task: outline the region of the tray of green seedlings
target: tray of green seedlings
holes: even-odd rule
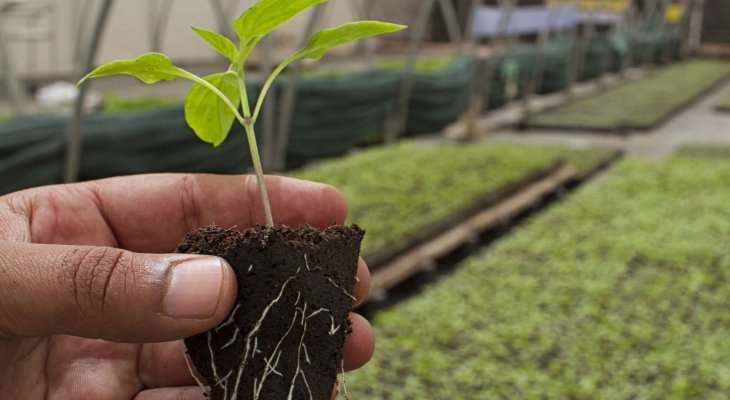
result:
[[[586,172],[610,158],[614,153],[607,150],[577,151],[559,147],[541,147],[501,143],[479,144],[442,144],[431,142],[405,141],[396,146],[370,149],[351,156],[335,159],[311,166],[294,173],[296,177],[332,184],[343,192],[349,203],[349,221],[363,227],[367,232],[362,252],[373,267],[432,237],[479,207],[495,202],[521,186],[547,174],[562,159]]]
[[[730,74],[730,62],[707,60],[694,60],[663,68],[646,77],[609,89],[601,93],[572,101],[534,116],[528,122],[528,126],[536,128],[589,130],[608,131],[623,131],[633,129],[644,130],[653,128],[701,95],[714,88]]]
[[[730,160],[730,145],[713,145],[691,144],[682,147],[677,151],[677,155],[689,157],[708,158],[713,158]]]
[[[126,98],[115,95],[108,95],[104,97],[101,108],[103,112],[113,113],[131,110],[136,110],[163,107],[178,104],[182,105],[184,99],[172,97],[154,97],[154,96],[130,98]]]
[[[347,376],[349,392],[368,399],[583,399],[612,400],[635,399],[726,399],[730,389],[730,344],[727,337],[730,320],[730,255],[726,238],[730,237],[730,184],[730,161],[714,158],[679,156],[663,161],[624,160],[618,163],[603,178],[579,189],[572,197],[537,216],[509,237],[458,266],[455,273],[427,287],[419,295],[373,316],[378,349],[371,363]]]
[[[730,93],[726,95],[725,95],[716,106],[716,109],[720,111],[726,112],[730,112]]]

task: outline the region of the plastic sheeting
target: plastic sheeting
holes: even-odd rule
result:
[[[287,166],[297,165],[309,160],[339,155],[366,141],[371,136],[381,131],[386,114],[395,105],[402,76],[399,71],[375,70],[367,72],[354,74],[344,74],[340,76],[306,77],[300,83],[299,94],[292,121],[287,153]]]
[[[243,129],[234,129],[228,141],[218,148],[214,148],[197,140],[193,132],[185,123],[182,104],[162,108],[89,116],[83,123],[84,137],[80,178],[84,180],[138,173],[169,172],[196,172],[229,173],[245,171],[250,162],[246,155]],[[61,182],[65,135],[68,118],[51,115],[42,115],[22,118],[0,125],[0,141],[2,145],[0,167],[0,194],[24,188]]]
[[[406,130],[409,135],[438,132],[451,123],[457,120],[468,106],[471,98],[472,74],[469,60],[465,58],[458,58],[441,70],[429,72],[419,72],[415,74],[413,91],[410,103]]]

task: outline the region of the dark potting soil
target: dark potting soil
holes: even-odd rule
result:
[[[207,398],[218,400],[236,399],[279,400],[329,400],[342,362],[342,349],[345,338],[351,331],[348,316],[350,310],[360,247],[364,232],[355,225],[351,227],[335,226],[321,232],[306,226],[296,229],[280,226],[271,228],[261,227],[240,232],[212,226],[189,233],[176,250],[181,253],[216,255],[228,261],[236,272],[238,284],[237,302],[227,320],[212,330],[184,340],[188,353],[202,381],[211,388]]]

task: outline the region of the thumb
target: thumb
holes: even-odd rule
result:
[[[177,254],[159,255],[134,253],[114,248],[47,245],[7,242],[0,241],[0,338],[39,337],[61,334],[120,342],[144,343],[176,340],[208,330],[222,321],[230,311],[235,298],[236,282],[232,269],[224,260],[215,257]]]

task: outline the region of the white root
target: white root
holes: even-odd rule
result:
[[[298,321],[302,328],[297,354],[297,363],[290,385],[287,400],[293,400],[294,393],[297,381],[300,377],[309,394],[309,400],[314,399],[308,380],[302,367],[302,361],[311,366],[310,356],[305,342],[308,326],[308,320],[324,313],[329,313],[331,324],[329,332],[330,337],[340,331],[343,325],[336,325],[334,317],[329,309],[321,308],[307,314],[308,303],[304,303],[303,308],[296,307],[302,299],[302,292],[297,292],[294,315],[288,329],[279,340],[270,355],[262,357],[266,367],[262,374],[254,378],[252,400],[259,400],[265,384],[271,375],[283,376],[282,372],[277,369],[283,354],[280,349]],[[258,335],[264,322],[275,305],[281,301],[287,288],[300,275],[302,267],[282,284],[277,296],[265,307],[255,324],[245,337],[244,353],[238,366],[234,385],[231,389],[229,398],[229,382],[235,370],[230,370],[222,380],[213,360],[212,340],[209,332],[208,343],[211,359],[211,365],[216,383],[224,389],[224,400],[236,400],[242,379],[243,373],[250,359],[254,359],[255,355],[263,353],[259,350]],[[240,307],[240,304],[235,307],[230,316],[225,322],[215,328],[216,332],[235,323],[235,316]],[[236,327],[231,339],[222,346],[221,350],[232,347],[241,335],[240,328]],[[328,282],[341,291],[349,298],[356,300],[354,296],[335,282],[332,278],[327,277]],[[345,399],[349,400],[344,373],[344,359],[342,365],[342,381]],[[309,266],[308,255],[304,254],[304,262],[306,270],[311,272],[318,270]],[[193,374],[199,386],[209,392],[205,385]],[[250,265],[247,271],[251,272],[254,266]],[[187,359],[188,368],[192,370]]]
[[[208,330],[207,337],[207,346],[209,351],[211,363],[211,367],[213,374],[215,382],[214,385],[216,385],[221,381],[217,371],[217,367],[215,363],[215,357],[213,348],[212,343],[212,332]]]
[[[305,302],[303,309],[301,310],[302,314],[302,318],[301,323],[303,327],[302,332],[297,353],[297,364],[296,369],[291,382],[288,395],[287,400],[293,400],[293,395],[296,384],[296,381],[299,375],[301,375],[309,392],[310,400],[313,400],[313,396],[303,371],[301,369],[301,357],[302,349],[304,345],[304,341],[307,331],[307,325],[309,319],[305,318],[307,305]]]
[[[259,396],[265,382],[268,377],[271,373],[274,373],[281,377],[283,375],[274,369],[278,363],[282,353],[279,349],[285,339],[291,331],[298,317],[298,309],[296,309],[292,321],[289,327],[283,336],[282,336],[273,350],[271,358],[278,352],[277,360],[272,368],[268,358],[264,357],[267,367],[263,374],[262,379],[256,390],[254,394],[255,394],[253,399],[257,400]]]
[[[249,355],[251,354],[251,342],[260,329],[263,322],[272,308],[280,301],[283,296],[285,290],[290,283],[298,276],[301,269],[297,269],[295,275],[287,279],[282,285],[276,298],[271,301],[264,309],[256,324],[248,334],[247,337],[244,350],[244,354],[239,365],[233,394],[230,400],[236,400],[238,391],[239,390],[243,373],[248,362]]]
[[[332,278],[328,277],[328,281],[334,286],[339,289],[346,295],[352,299],[352,300],[357,301],[357,298],[350,293],[346,290],[337,284]]]
[[[342,385],[345,398],[345,400],[349,400],[349,395],[347,389],[346,375],[344,365],[344,357],[341,361],[341,365]]]
[[[307,344],[304,344],[302,345],[305,357],[305,362],[306,360],[307,364],[311,365],[311,360],[310,360],[306,345]]]
[[[308,316],[307,315],[306,319],[310,319],[315,316],[323,312],[330,312],[330,310],[324,308],[320,308],[320,309],[312,313]]]
[[[240,330],[240,328],[236,326],[233,337],[219,349],[222,350],[223,350],[233,345],[238,337]]]
[[[229,317],[225,322],[219,325],[215,328],[216,333],[217,333],[222,329],[234,323],[235,321],[235,315],[239,309],[240,308],[240,304],[236,304],[235,308],[234,308]]]
[[[186,353],[185,355],[184,353],[184,357],[186,364],[186,365],[191,375],[194,379],[199,387],[205,392],[203,393],[208,393],[210,390],[200,379],[197,374],[190,362],[189,358]]]
[[[335,326],[334,316],[330,315],[331,321],[331,327],[329,333],[330,336],[332,336],[336,334],[339,330],[341,327],[341,325]]]

